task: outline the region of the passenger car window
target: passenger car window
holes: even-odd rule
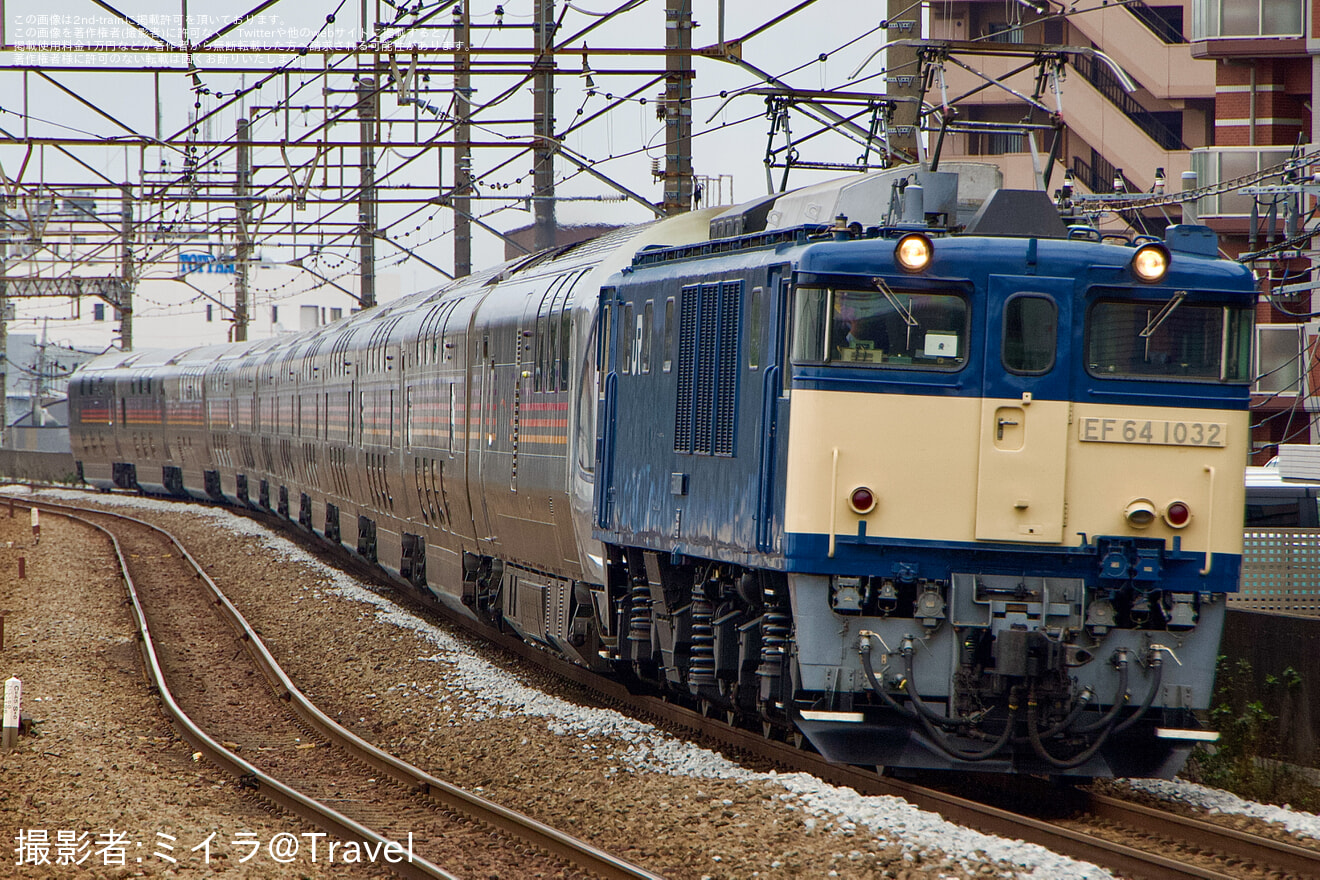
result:
[[[1051,298],[1036,294],[1016,294],[1007,301],[1004,312],[1001,357],[1004,368],[1012,373],[1034,375],[1046,373],[1053,367],[1057,346],[1057,306]]]

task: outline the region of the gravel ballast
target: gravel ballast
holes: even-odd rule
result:
[[[316,863],[305,852],[288,863],[277,860],[267,847],[277,839],[276,851],[283,860],[289,835],[305,844],[314,828],[269,809],[205,762],[194,760],[191,748],[178,738],[148,688],[125,594],[107,543],[58,517],[43,518],[41,543],[34,545],[25,510],[10,518],[0,511],[0,612],[6,616],[0,675],[22,680],[23,713],[36,721],[37,736],[21,736],[14,751],[0,754],[0,827],[9,842],[0,858],[0,877],[234,876],[255,878],[392,876],[378,868],[326,863],[322,852]],[[18,558],[24,559],[26,577],[18,579]]]
[[[805,775],[756,772],[611,710],[582,706],[553,695],[557,685],[457,631],[419,620],[259,524],[219,509],[118,496],[99,500],[136,506],[177,534],[257,629],[289,674],[330,714],[361,735],[436,774],[674,878],[823,877],[992,877],[1105,878],[1110,873],[1022,842],[982,835],[890,797],[864,797]],[[146,805],[142,827],[161,820]],[[209,783],[218,793],[226,787],[217,780]],[[83,652],[64,650],[66,661]]]

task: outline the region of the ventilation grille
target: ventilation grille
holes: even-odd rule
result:
[[[742,282],[725,282],[689,286],[681,290],[679,354],[674,451],[708,455],[733,456],[735,443]]]

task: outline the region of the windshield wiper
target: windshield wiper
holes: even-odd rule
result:
[[[1150,320],[1148,324],[1139,334],[1140,338],[1149,339],[1155,332],[1181,304],[1188,294],[1186,290],[1177,292]]]
[[[918,327],[918,321],[913,317],[909,308],[904,306],[882,278],[875,277],[871,279],[873,284],[884,296],[893,309],[897,312],[908,327]]]

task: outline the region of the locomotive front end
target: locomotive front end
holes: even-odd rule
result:
[[[794,721],[820,751],[835,760],[876,765],[1098,776],[1172,776],[1197,741],[1213,739],[1196,715],[1209,706],[1226,593],[1235,590],[1241,555],[1253,282],[1246,268],[1180,246],[1175,227],[1174,250],[1159,242],[1135,247],[1065,239],[909,236],[820,247],[802,259],[792,295],[792,408],[787,449],[783,547],[794,624]]]

